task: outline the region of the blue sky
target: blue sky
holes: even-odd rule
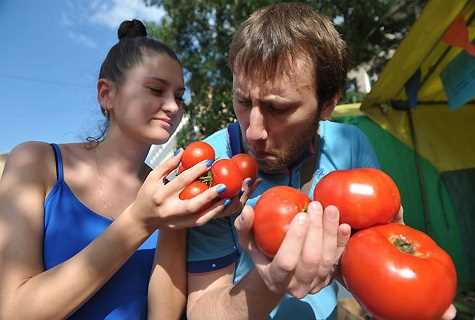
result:
[[[83,140],[86,137],[97,133],[97,128],[102,119],[96,99],[96,83],[99,67],[108,50],[116,41],[116,30],[122,20],[135,17],[150,21],[159,21],[164,12],[156,7],[147,7],[142,0],[49,0],[45,1],[25,0],[0,0],[0,38],[2,42],[0,53],[0,154],[5,153],[21,142],[32,140],[63,143]]]

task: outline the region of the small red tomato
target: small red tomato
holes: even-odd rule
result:
[[[442,315],[449,307],[455,295],[457,282],[456,270],[450,256],[443,250],[425,233],[401,224],[388,224],[372,227],[359,231],[350,238],[341,260],[341,270],[344,281],[348,289],[365,308],[377,319],[393,320],[410,319],[442,319]]]
[[[180,192],[179,197],[182,200],[186,200],[191,199],[209,189],[208,185],[200,181],[195,181],[193,182],[187,186]],[[206,210],[210,207],[211,207],[212,203],[210,203],[201,208],[202,211]]]
[[[212,166],[210,170],[212,177],[213,185],[223,184],[226,186],[226,190],[222,193],[220,195],[221,198],[231,198],[239,194],[241,189],[244,178],[243,178],[239,169],[233,161],[229,159],[222,159],[215,162]]]
[[[258,200],[254,209],[255,213],[253,227],[254,237],[257,245],[261,251],[269,257],[273,257],[277,252],[283,240],[291,222],[298,213],[306,211],[310,200],[305,193],[291,187],[285,186],[275,186],[264,192]]]
[[[240,170],[242,175],[243,175],[244,179],[249,178],[251,178],[253,182],[256,179],[258,171],[258,167],[257,163],[255,159],[249,155],[244,153],[243,153],[235,155],[230,160],[234,161]]]
[[[185,149],[182,156],[181,163],[182,171],[186,170],[201,162],[201,161],[208,160],[215,161],[215,152],[213,148],[207,143],[202,141],[196,141],[189,144]]]
[[[314,200],[320,202],[324,208],[330,205],[334,205],[339,209],[340,215],[340,223],[346,223],[355,229],[363,229],[374,225],[383,224],[391,222],[399,211],[400,207],[400,194],[397,186],[389,175],[380,170],[372,168],[359,168],[357,169],[333,171],[322,178],[317,184],[314,190]]]

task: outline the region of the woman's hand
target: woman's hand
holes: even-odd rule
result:
[[[225,199],[219,199],[219,193],[224,191],[224,185],[218,185],[211,188],[191,199],[187,200],[180,200],[179,195],[180,191],[192,182],[204,174],[210,167],[212,163],[204,161],[183,172],[170,182],[167,183],[166,177],[177,168],[180,162],[183,151],[180,151],[177,155],[168,160],[156,168],[149,174],[137,195],[137,198],[131,206],[131,214],[142,223],[147,229],[152,230],[159,227],[180,228],[184,228],[203,225],[211,219],[223,211]],[[210,202],[215,202],[210,208],[204,211],[200,209]]]

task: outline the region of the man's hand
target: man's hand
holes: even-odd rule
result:
[[[256,266],[258,272],[270,291],[281,294],[289,293],[299,299],[310,293],[316,293],[330,283],[334,269],[349,239],[351,230],[350,226],[346,224],[339,225],[339,212],[336,207],[330,206],[323,210],[319,202],[311,202],[306,213],[299,213],[293,220],[278,252],[272,260],[265,256],[257,247],[251,233],[255,213],[251,207],[245,206],[240,216],[236,220],[235,225],[239,235],[241,247],[248,251]]]
[[[404,222],[403,207],[401,206],[399,211],[397,215],[396,214],[393,220],[392,223],[405,224]]]

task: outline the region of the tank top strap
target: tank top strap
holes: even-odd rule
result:
[[[57,181],[62,181],[63,179],[63,165],[61,153],[60,148],[57,144],[52,143],[51,145],[53,149],[55,157],[56,169],[57,177]]]

